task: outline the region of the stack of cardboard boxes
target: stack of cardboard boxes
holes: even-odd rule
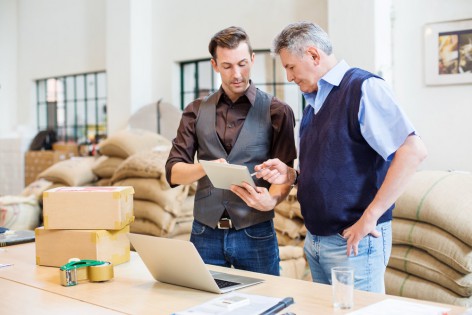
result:
[[[107,261],[115,265],[130,261],[130,245],[127,235],[129,231],[129,225],[133,220],[133,200],[134,188],[127,186],[116,186],[114,187],[61,187],[48,190],[43,193],[43,213],[44,227],[40,227],[35,230],[36,238],[36,265],[59,267],[67,263],[71,258],[88,259]]]

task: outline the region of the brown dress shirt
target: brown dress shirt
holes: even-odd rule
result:
[[[252,82],[243,96],[233,103],[225,93],[221,86],[218,92],[220,95],[218,103],[216,106],[216,131],[221,142],[228,154],[236,142],[250,108],[254,105],[256,96],[256,88]],[[285,103],[274,97],[273,98],[270,107],[270,113],[273,131],[272,145],[270,153],[270,158],[278,158],[289,166],[293,166],[293,162],[296,158],[296,150],[294,136],[294,131],[295,121],[292,109]],[[197,99],[189,104],[184,110],[177,132],[176,138],[172,141],[173,145],[166,163],[166,178],[170,184],[171,170],[174,164],[181,162],[193,164],[196,151],[198,147],[198,141],[195,131],[195,125],[197,116],[202,99]]]

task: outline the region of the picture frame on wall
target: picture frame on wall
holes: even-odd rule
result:
[[[425,45],[425,81],[426,85],[465,84],[472,84],[472,19],[463,20],[435,23],[427,24],[424,31]]]

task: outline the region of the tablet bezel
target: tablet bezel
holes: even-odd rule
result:
[[[256,187],[255,183],[246,166],[242,165],[233,164],[216,162],[212,161],[200,160],[200,163],[204,169],[212,184],[216,188],[229,190],[232,184],[233,185],[241,186],[242,182],[246,182],[255,188]]]

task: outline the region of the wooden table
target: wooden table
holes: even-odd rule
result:
[[[25,313],[44,314],[119,314],[170,314],[205,302],[220,296],[215,294],[158,282],[153,279],[137,253],[132,252],[130,262],[113,267],[116,276],[112,280],[100,283],[84,282],[72,287],[60,286],[59,269],[54,267],[36,266],[35,261],[35,243],[30,243],[0,248],[0,263],[12,263],[12,266],[0,268],[0,314],[21,314]],[[345,314],[351,311],[333,310],[332,305],[332,293],[330,286],[295,279],[258,274],[250,272],[213,266],[208,266],[214,270],[223,270],[227,272],[266,279],[264,283],[238,290],[243,293],[279,297],[292,296],[296,303],[283,311],[292,311],[298,315],[311,314]],[[360,291],[354,292],[355,310],[387,298],[410,300],[404,298]],[[449,314],[458,315],[466,310],[462,307],[447,305],[451,310]],[[442,304],[413,300],[421,303],[446,306]]]

